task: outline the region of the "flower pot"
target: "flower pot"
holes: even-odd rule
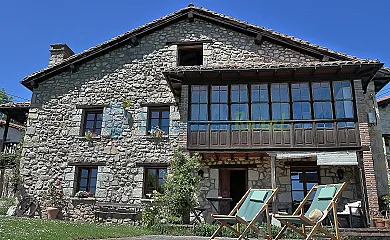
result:
[[[378,228],[385,228],[385,220],[381,218],[373,218],[374,224],[375,222],[375,227]]]
[[[47,207],[46,212],[47,210],[47,215],[48,219],[56,219],[57,216],[60,210],[59,208],[55,207]]]

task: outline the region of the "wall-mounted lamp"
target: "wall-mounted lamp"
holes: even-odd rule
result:
[[[342,180],[344,177],[344,170],[343,169],[339,169],[338,168],[337,173],[338,180]]]

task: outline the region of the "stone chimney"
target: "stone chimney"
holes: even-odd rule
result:
[[[51,44],[50,47],[50,55],[48,67],[49,65],[49,67],[54,65],[75,54],[74,53],[66,44]]]

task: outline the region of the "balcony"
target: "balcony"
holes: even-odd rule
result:
[[[3,145],[3,150],[2,152],[6,154],[13,154],[17,153],[20,147],[20,144],[17,142],[7,142],[9,141],[4,142],[3,140],[0,140],[0,149],[1,149]]]
[[[270,122],[258,121],[190,121],[188,124],[188,139],[187,146],[189,150],[215,150],[238,149],[247,150],[251,149],[268,150],[279,150],[283,149],[296,150],[322,148],[334,149],[335,148],[356,148],[360,146],[358,126],[356,122],[347,122],[339,120],[286,120],[282,121],[274,121]]]

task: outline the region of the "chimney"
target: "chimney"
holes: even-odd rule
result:
[[[50,47],[50,55],[48,67],[49,65],[49,67],[54,65],[75,54],[74,53],[66,44],[51,44]]]

